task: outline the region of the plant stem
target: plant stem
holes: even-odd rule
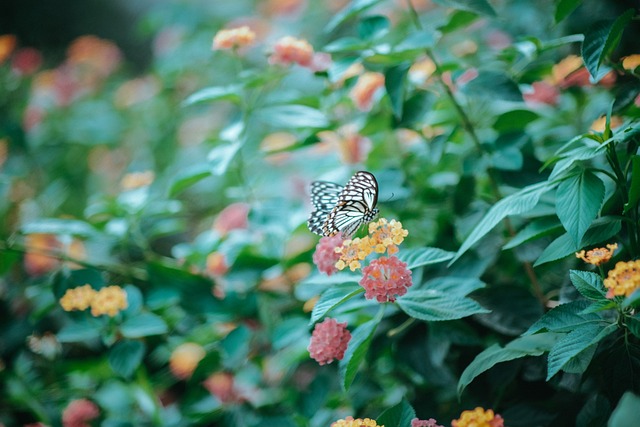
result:
[[[607,144],[607,158],[612,169],[616,177],[616,181],[622,197],[623,205],[627,205],[629,202],[628,193],[629,195],[626,176],[623,172],[619,160],[614,144]],[[635,208],[627,211],[626,215],[631,221],[633,225],[627,225],[627,231],[632,258],[636,258],[639,254],[637,232],[638,234],[638,224],[637,211]]]
[[[442,78],[442,69],[434,53],[431,49],[427,48],[425,52],[428,58],[433,62],[435,70],[434,74],[459,117],[464,130],[469,136],[478,152],[482,154],[486,154],[481,142],[469,117],[461,105],[457,100],[450,86],[445,83]],[[539,301],[546,306],[547,300],[531,263],[523,260],[522,264],[526,274],[532,286],[532,289]],[[495,199],[499,200],[503,198],[496,178],[492,169],[490,167],[487,171],[487,177]],[[415,26],[421,31],[423,28],[420,22],[418,13],[410,0],[407,0],[411,16]],[[509,218],[505,217],[503,222],[508,233],[513,238],[516,234]]]

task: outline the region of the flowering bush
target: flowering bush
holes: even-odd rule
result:
[[[638,9],[622,10],[617,2],[453,0],[267,0],[242,2],[160,2],[148,5],[137,33],[149,34],[150,62],[134,74],[130,52],[102,35],[80,35],[56,54],[31,46],[21,34],[0,34],[0,298],[3,325],[0,335],[0,425],[188,425],[373,427],[635,425],[640,394],[640,265],[640,106]],[[315,231],[328,236],[314,236],[305,224],[313,210]],[[313,180],[324,193],[309,195]]]

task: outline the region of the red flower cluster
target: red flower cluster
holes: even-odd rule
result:
[[[313,255],[313,261],[320,271],[330,276],[332,274],[339,270],[335,267],[336,262],[340,259],[340,254],[335,252],[335,248],[341,246],[343,241],[341,232],[333,236],[322,237],[316,247],[316,249]]]
[[[359,283],[365,290],[365,297],[368,299],[376,298],[378,302],[394,302],[397,296],[403,296],[412,284],[411,271],[407,268],[407,264],[401,261],[395,256],[389,257],[382,257],[372,261],[369,265],[363,268],[363,277]]]

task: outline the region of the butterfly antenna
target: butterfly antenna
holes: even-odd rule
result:
[[[386,203],[393,199],[395,193],[392,192],[391,196],[384,202]]]

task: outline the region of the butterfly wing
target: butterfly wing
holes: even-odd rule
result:
[[[319,235],[323,235],[323,226],[327,219],[327,217],[339,201],[339,197],[344,188],[343,186],[334,183],[323,181],[316,181],[311,183],[311,200],[314,207],[307,222],[309,230]]]
[[[378,193],[378,184],[373,174],[365,171],[358,171],[350,180],[339,195],[337,204],[329,213],[326,218],[326,222],[322,225],[322,234],[326,236],[329,235],[334,235],[341,231],[345,239],[354,234],[363,223],[370,222],[378,212],[376,208]]]

